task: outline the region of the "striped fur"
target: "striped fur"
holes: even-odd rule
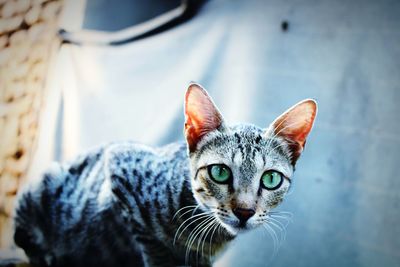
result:
[[[294,168],[291,141],[252,125],[240,125],[209,131],[190,151],[185,143],[175,143],[158,149],[134,143],[115,143],[95,149],[69,163],[56,164],[45,173],[39,183],[25,191],[20,197],[15,219],[15,243],[24,249],[33,266],[210,266],[215,258],[239,232],[249,230],[263,224],[268,213],[282,201],[289,187]],[[223,185],[213,183],[205,170],[205,165],[222,163],[230,167],[234,177],[232,185]],[[260,189],[260,177],[265,169],[279,170],[285,177],[283,185],[274,192]],[[247,223],[246,227],[237,227],[238,221],[232,211],[237,206],[256,209],[256,213]]]

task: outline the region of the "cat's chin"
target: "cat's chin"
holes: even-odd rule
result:
[[[244,233],[249,231],[255,228],[256,226],[251,225],[247,224],[243,226],[238,224],[232,225],[225,222],[221,222],[221,223],[223,226],[227,231],[227,232],[233,236],[235,236],[241,233]]]
[[[233,227],[225,223],[222,223],[223,226],[227,231],[230,235],[235,236],[240,232],[240,229],[236,228],[238,227]]]

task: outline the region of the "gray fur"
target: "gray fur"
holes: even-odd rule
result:
[[[134,143],[117,143],[95,149],[69,163],[57,164],[44,175],[38,186],[30,188],[22,194],[16,214],[14,239],[17,245],[24,249],[34,266],[176,266],[181,265],[210,266],[215,258],[238,233],[267,223],[268,213],[281,202],[290,186],[290,181],[294,168],[289,142],[252,125],[239,125],[209,132],[198,144],[194,152],[189,152],[186,143],[177,143],[158,148],[154,148]],[[213,183],[208,176],[204,166],[221,162],[232,168],[233,182],[230,186]],[[285,176],[282,186],[273,192],[260,188],[260,178],[264,171],[269,169],[277,170]],[[250,218],[245,229],[237,228],[238,220],[232,212],[234,206],[256,209],[256,214]]]

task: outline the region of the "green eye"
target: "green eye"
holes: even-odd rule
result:
[[[231,177],[231,173],[230,169],[226,165],[220,164],[214,164],[216,165],[212,165],[208,166],[208,171],[209,175],[214,182],[225,184],[223,183],[228,183]]]
[[[264,173],[261,178],[261,186],[268,190],[274,190],[280,187],[283,181],[282,175],[279,172],[270,170],[265,172]]]

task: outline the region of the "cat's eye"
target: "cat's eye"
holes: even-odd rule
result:
[[[215,165],[210,165],[207,167],[209,176],[211,177],[211,179],[217,183],[225,184],[229,182],[230,181],[232,176],[231,171],[226,165],[222,164],[213,164]]]
[[[282,185],[283,181],[283,179],[282,174],[276,171],[270,170],[265,172],[264,173],[261,178],[261,183],[262,187],[268,190],[274,190],[278,188]]]

